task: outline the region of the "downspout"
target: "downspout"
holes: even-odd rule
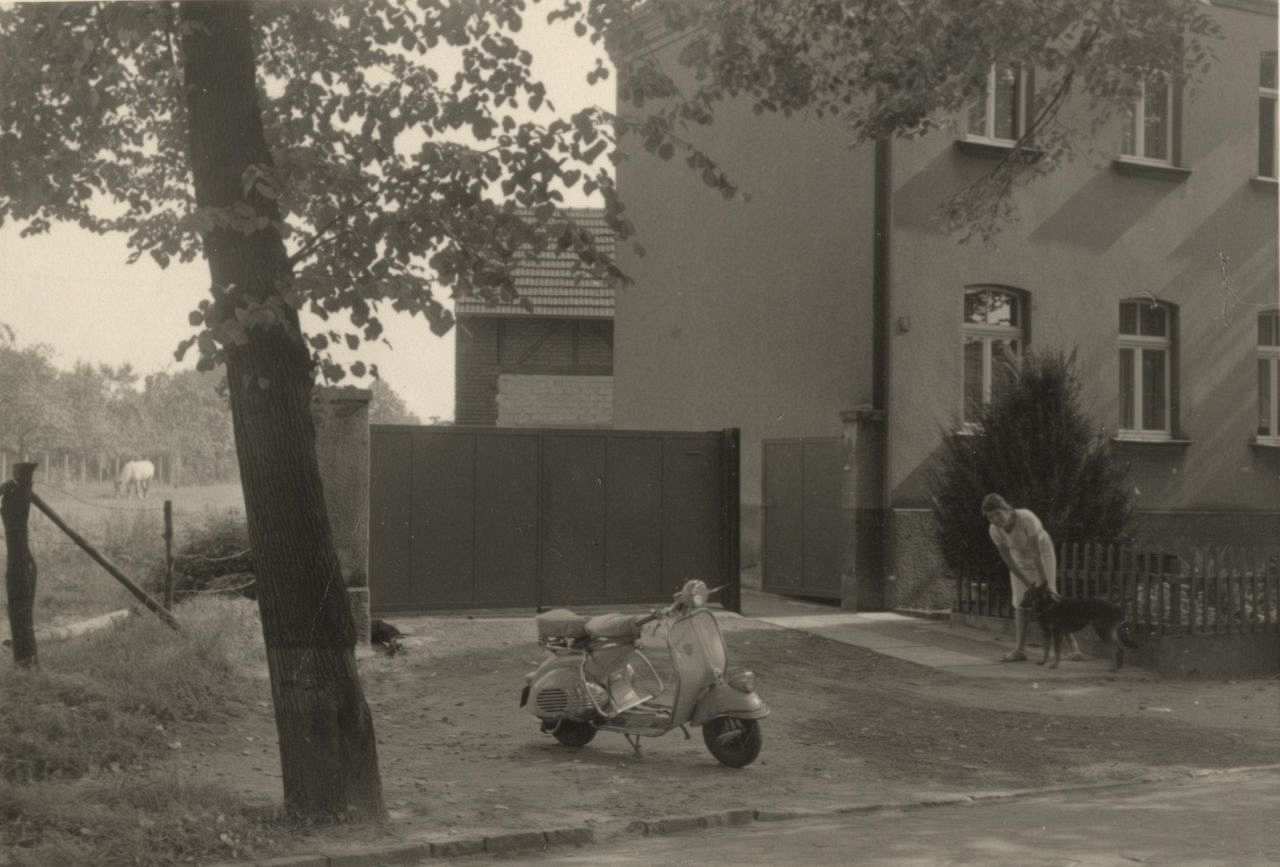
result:
[[[887,607],[890,602],[892,551],[891,504],[889,487],[890,431],[890,348],[889,343],[891,307],[892,141],[889,136],[881,136],[875,140],[873,225],[874,233],[872,303],[873,328],[872,337],[872,404],[880,419],[880,439],[879,460],[875,462],[875,480],[880,499],[878,561],[880,607]]]

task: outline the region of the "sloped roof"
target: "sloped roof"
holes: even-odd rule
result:
[[[517,293],[532,304],[532,312],[519,302],[489,304],[483,300],[466,297],[455,299],[456,316],[542,316],[592,318],[612,318],[614,314],[614,290],[597,277],[582,268],[574,270],[578,257],[573,250],[546,249],[536,256],[530,256],[514,270]],[[565,209],[565,213],[592,234],[597,249],[612,258],[615,252],[615,236],[605,223],[602,209]]]

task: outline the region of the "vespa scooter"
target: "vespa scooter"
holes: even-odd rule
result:
[[[704,582],[693,579],[674,595],[673,603],[645,615],[606,614],[588,618],[560,608],[535,617],[540,643],[550,654],[538,669],[528,674],[519,704],[541,720],[542,729],[566,746],[581,747],[590,742],[600,730],[620,732],[639,753],[641,737],[656,737],[679,727],[689,739],[688,725],[701,726],[706,747],[719,762],[740,769],[755,760],[762,746],[760,722],[770,711],[755,691],[755,677],[751,671],[727,672],[726,646],[713,613],[705,607],[711,593]],[[666,627],[666,640],[674,673],[674,689],[671,701],[664,701],[666,689],[656,668],[638,647],[644,625],[656,620]],[[645,689],[637,690],[637,664]]]

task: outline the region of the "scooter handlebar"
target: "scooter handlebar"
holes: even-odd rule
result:
[[[663,616],[665,609],[656,609],[649,614],[642,616],[635,621],[636,627],[641,627]]]

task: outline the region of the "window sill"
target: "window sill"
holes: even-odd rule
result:
[[[1184,181],[1191,173],[1190,169],[1170,164],[1143,161],[1132,158],[1121,157],[1112,160],[1112,169],[1118,173],[1132,176],[1152,178],[1178,182]]]
[[[1167,436],[1162,437],[1128,434],[1121,433],[1112,436],[1110,440],[1114,443],[1129,445],[1141,445],[1172,446],[1187,447],[1193,442],[1189,439],[1171,437]]]
[[[1009,158],[1022,162],[1036,162],[1044,156],[1044,151],[1031,145],[1027,145],[1017,148],[1015,142],[1004,142],[997,140],[964,137],[956,139],[954,143],[955,148],[962,153],[971,156],[992,159],[1004,159]]]
[[[1253,187],[1266,190],[1275,191],[1280,182],[1276,177],[1255,176],[1250,178],[1250,183]]]
[[[1254,448],[1280,450],[1280,437],[1267,437],[1259,436],[1249,440],[1249,445]]]

